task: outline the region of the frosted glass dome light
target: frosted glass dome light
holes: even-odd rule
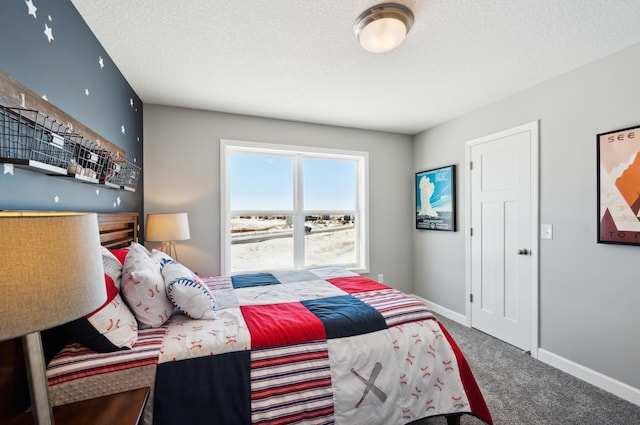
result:
[[[413,23],[413,13],[405,6],[393,3],[386,3],[372,7],[368,9],[360,15],[354,24],[354,32],[362,47],[369,52],[378,53],[383,53],[392,50],[401,44],[409,31]]]

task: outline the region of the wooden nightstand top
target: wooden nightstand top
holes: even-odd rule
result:
[[[149,395],[149,387],[137,389],[54,407],[53,412],[56,425],[137,425],[140,421],[144,407]],[[33,425],[33,418],[31,413],[25,413],[1,422],[4,425]]]

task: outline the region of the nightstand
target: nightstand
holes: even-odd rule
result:
[[[141,422],[142,413],[149,396],[149,388],[146,387],[67,404],[53,407],[54,420],[56,425],[137,425]],[[33,425],[33,418],[30,411],[4,421],[0,421],[4,425]]]

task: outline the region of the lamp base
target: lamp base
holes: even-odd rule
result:
[[[177,253],[176,246],[174,241],[166,241],[162,242],[162,251],[172,258],[177,262],[178,262],[178,258]]]
[[[36,332],[22,336],[22,343],[23,343],[31,401],[31,407],[33,414],[34,425],[54,425],[53,415],[49,399],[48,385],[45,368],[46,367],[40,332]]]

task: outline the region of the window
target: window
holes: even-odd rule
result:
[[[223,140],[221,146],[221,229],[222,274],[330,265],[341,266],[360,272],[368,271],[367,197],[368,193],[367,175],[368,153],[359,152],[299,147]]]

